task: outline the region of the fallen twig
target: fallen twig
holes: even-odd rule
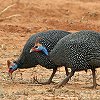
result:
[[[0,22],[2,22],[2,21],[10,19],[14,17],[20,17],[22,15],[18,14],[14,14],[16,15],[12,15],[4,18],[0,18]]]
[[[6,11],[10,8],[16,5],[17,4],[11,4],[13,5],[8,6],[3,10],[0,12],[0,16]]]

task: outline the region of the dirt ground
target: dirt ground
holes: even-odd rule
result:
[[[65,85],[65,86],[58,89],[55,88],[56,84],[65,78],[65,72],[63,67],[58,69],[58,70],[53,80],[55,84],[45,85],[41,85],[34,83],[33,77],[36,75],[40,81],[46,81],[50,76],[53,70],[49,70],[42,67],[38,65],[36,68],[25,69],[18,71],[16,71],[13,75],[13,80],[9,79],[7,73],[8,69],[7,68],[6,61],[9,60],[17,59],[21,52],[23,47],[27,40],[31,35],[36,33],[39,32],[54,29],[59,29],[67,31],[71,31],[88,30],[94,30],[100,32],[100,0],[0,0],[0,100],[100,100],[100,86],[97,86],[97,89],[88,89],[87,86],[91,86],[92,84],[92,77],[90,69],[86,74],[84,71],[80,72],[76,72],[75,74],[69,82],[69,83]],[[97,81],[100,85],[100,68],[98,68],[96,73],[97,75]],[[22,77],[21,75],[22,72]]]

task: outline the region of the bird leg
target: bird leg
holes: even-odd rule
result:
[[[66,84],[69,80],[69,78],[70,80],[73,75],[74,75],[75,71],[71,71],[67,77],[55,87],[57,88],[61,87],[61,86]]]
[[[38,79],[34,77],[34,80],[39,84],[43,84],[44,85],[52,83],[54,83],[52,80],[57,70],[57,68],[56,68],[52,70],[54,71],[53,72],[50,77],[48,81],[46,82],[40,82],[37,80]],[[65,67],[66,74],[68,77],[69,73],[67,67]]]
[[[69,68],[65,67],[66,75],[67,77],[69,74],[68,69]]]
[[[38,81],[35,77],[34,80],[39,84],[43,84],[44,85],[52,83],[55,83],[53,82],[52,81],[52,80],[57,70],[57,68],[56,68],[54,69],[53,70],[53,71],[48,81],[46,82],[38,82]]]
[[[89,87],[92,88],[96,89],[97,86],[100,86],[100,85],[96,83],[96,78],[95,69],[90,69],[92,70],[93,82],[93,86]]]
[[[96,83],[96,79],[95,68],[93,69],[91,69],[93,78],[93,86],[87,87],[88,88],[92,89],[96,89],[97,85],[99,86],[100,86],[100,85],[99,85]]]
[[[69,72],[67,67],[65,67],[66,75],[67,76],[71,73]],[[70,79],[71,81],[71,78]]]
[[[97,84],[96,82],[96,78],[95,69],[92,69],[92,73],[93,79],[93,84],[92,88],[96,88]]]

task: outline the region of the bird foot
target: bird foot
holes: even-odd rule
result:
[[[59,85],[59,84],[53,87],[57,89],[60,88],[62,86],[63,88],[63,85]]]
[[[86,88],[92,89],[96,89],[96,86],[98,85],[94,85]]]
[[[51,82],[47,81],[48,82],[36,82],[39,84],[46,85],[52,83],[56,83],[52,81]]]
[[[56,83],[52,81],[51,82],[47,81],[48,82],[36,82],[39,84],[46,85],[52,83]]]
[[[99,84],[94,84],[96,85],[86,87],[82,87],[84,88],[95,89],[96,89],[97,86],[100,86]]]
[[[63,86],[69,83],[61,83],[63,82],[60,83],[55,86],[53,86],[57,89],[61,87],[65,87]]]
[[[47,80],[49,81],[45,82],[39,82],[37,79],[37,77],[33,77],[34,81],[38,83],[39,84],[46,85],[51,83],[55,83],[55,82]]]
[[[58,84],[55,86],[53,87],[57,89],[59,89],[57,88],[63,87],[67,84],[68,85],[70,83],[66,83],[64,84]]]
[[[100,86],[100,84],[97,84],[97,86]]]

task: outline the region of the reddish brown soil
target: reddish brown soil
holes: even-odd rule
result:
[[[100,0],[0,0],[0,12],[8,6],[14,4],[16,4],[10,8],[1,14],[1,13],[0,14],[0,100],[100,100],[100,88],[98,85],[97,89],[93,89],[83,88],[85,86],[91,86],[92,84],[92,78],[91,71],[86,72],[88,73],[82,72],[77,72],[69,82],[69,83],[64,86],[64,87],[57,89],[53,87],[57,84],[43,85],[39,85],[34,83],[33,78],[35,74],[41,81],[46,81],[49,77],[52,72],[52,70],[48,70],[39,66],[37,68],[25,69],[21,70],[23,80],[22,78],[21,80],[20,72],[15,72],[13,76],[13,80],[10,80],[7,76],[7,70],[6,62],[8,59],[11,60],[18,58],[21,52],[24,45],[29,37],[37,32],[54,29],[61,29],[67,31],[91,30],[94,30],[100,32]],[[56,74],[53,80],[57,83],[65,78],[65,73],[64,68],[60,68]],[[100,69],[97,69],[97,81],[100,85]],[[4,19],[4,18],[15,14],[19,14],[22,16],[11,17],[13,18],[8,19]]]

